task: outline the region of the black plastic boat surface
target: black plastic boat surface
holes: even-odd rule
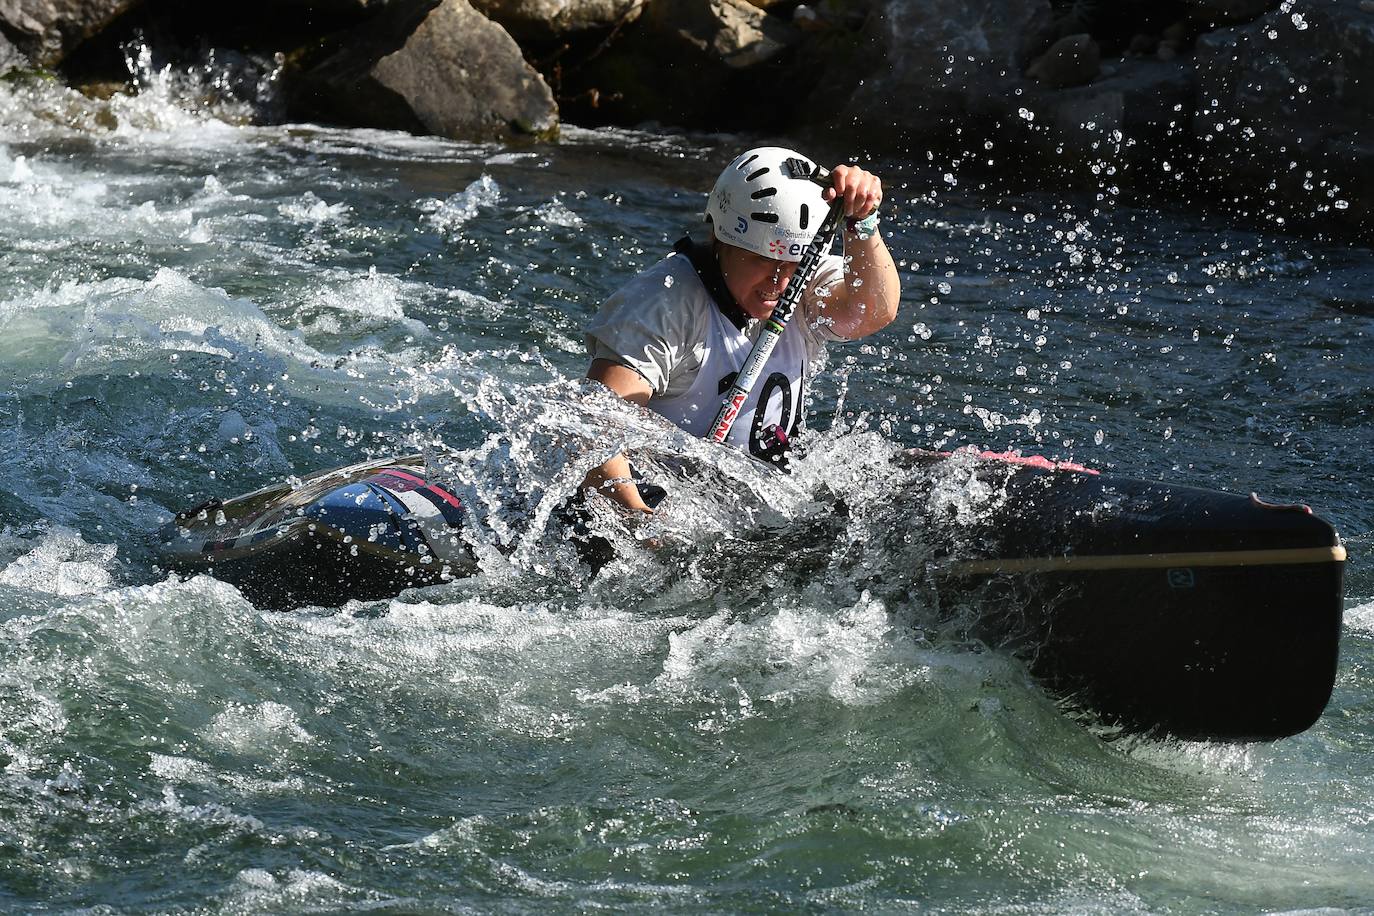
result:
[[[998,507],[957,530],[925,570],[911,570],[911,588],[933,581],[942,600],[969,599],[979,610],[973,635],[1024,657],[1034,675],[1063,697],[1128,730],[1213,740],[1268,740],[1301,732],[1321,715],[1334,685],[1342,617],[1343,549],[1333,527],[1303,507],[1275,506],[1251,496],[989,459],[977,464],[977,478],[1005,491]],[[277,608],[382,598],[470,573],[472,559],[461,539],[462,511],[455,497],[427,479],[420,455],[355,465],[181,514],[162,534],[165,560],[176,570],[208,573],[236,585],[257,605]],[[908,524],[936,530],[949,523],[917,493],[909,494]],[[933,465],[945,457],[920,454],[910,460]]]

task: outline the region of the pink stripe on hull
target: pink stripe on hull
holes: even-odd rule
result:
[[[406,492],[416,489],[425,489],[437,495],[447,503],[457,508],[462,508],[460,501],[454,496],[439,486],[407,472],[392,468],[388,468],[380,472],[377,476],[390,476],[401,480],[412,485],[401,492]]]

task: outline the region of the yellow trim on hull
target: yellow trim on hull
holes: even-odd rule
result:
[[[939,573],[957,576],[1082,571],[1208,567],[1303,565],[1345,561],[1347,555],[1344,546],[1338,544],[1331,547],[1122,555],[1009,558],[953,562],[939,569]]]

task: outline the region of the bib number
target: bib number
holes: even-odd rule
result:
[[[795,436],[799,426],[800,416],[799,404],[795,412],[792,397],[793,385],[786,375],[780,372],[773,372],[766,380],[761,389],[758,401],[751,420],[748,444],[751,455],[758,459],[768,461],[771,456],[763,439],[763,435],[769,406],[775,395],[781,393],[781,400],[779,416],[777,423],[790,437]]]

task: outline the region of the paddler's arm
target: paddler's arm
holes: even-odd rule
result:
[[[582,485],[583,490],[590,488],[609,497],[627,510],[651,515],[654,511],[643,502],[637,486],[630,480],[631,474],[628,461],[623,454],[619,454],[589,472]],[[648,381],[636,371],[607,359],[595,359],[588,370],[587,377],[600,382],[626,400],[639,406],[645,406],[653,391]]]
[[[845,201],[846,228],[844,232],[845,282],[835,287],[822,306],[821,312],[836,333],[850,340],[865,337],[885,327],[896,317],[900,294],[900,281],[896,266],[881,235],[881,228],[867,239],[862,239],[847,223],[876,212],[882,200],[881,182],[876,176],[856,166],[839,165],[832,170],[833,187],[824,193],[828,201],[842,195]]]

